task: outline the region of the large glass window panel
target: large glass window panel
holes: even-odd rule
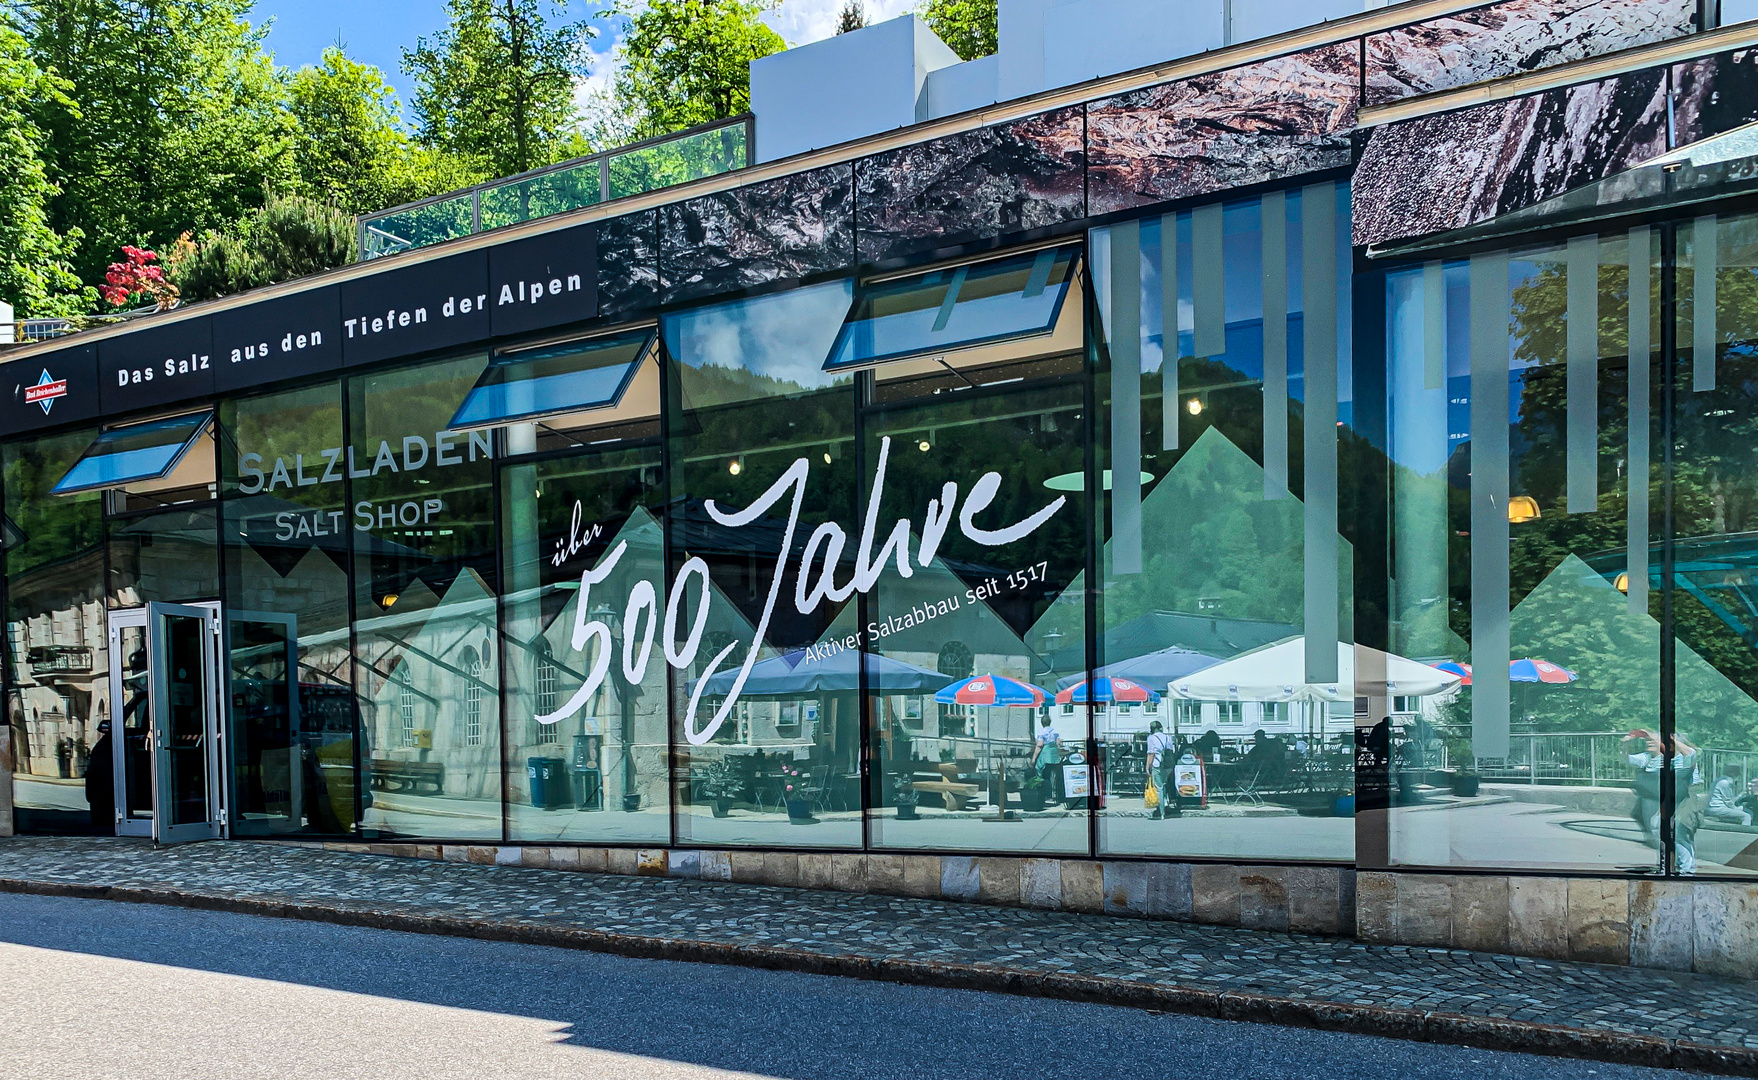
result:
[[[454,415],[450,427],[458,430],[502,424],[508,421],[614,407],[628,389],[636,371],[653,350],[654,330],[644,329],[625,334],[517,350],[498,355],[489,364]]]
[[[229,720],[232,778],[232,829],[235,835],[298,833],[335,835],[353,833],[367,792],[358,784],[359,717],[350,649],[348,571],[352,537],[370,550],[378,542],[359,530],[361,522],[349,507],[342,427],[342,383],[331,381],[304,388],[224,401],[220,407],[222,526],[225,574],[224,593],[231,693]]]
[[[852,595],[812,597],[798,567],[809,537],[831,525],[851,539],[828,557],[839,565],[853,558],[857,533],[853,379],[820,371],[849,304],[850,284],[835,282],[668,316],[662,326],[671,372],[669,559],[681,587],[674,586],[680,649],[700,619],[698,646],[673,676],[676,836],[691,844],[747,844],[771,847],[859,847],[862,841],[860,696],[853,670],[826,680],[803,662],[809,651],[854,632],[859,621]],[[708,664],[730,647],[714,672]]]
[[[1106,366],[1099,382],[1102,589],[1094,682],[1072,673],[1060,675],[1058,690],[1091,701],[1103,756],[1106,803],[1099,830],[1101,850],[1114,853],[1342,861],[1353,858],[1353,548],[1341,531],[1339,474],[1353,468],[1361,447],[1347,436],[1351,281],[1346,187],[1329,183],[1121,223],[1094,233],[1092,259]]]
[[[218,551],[218,510],[211,501],[166,510],[112,517],[108,523],[109,606],[120,608],[137,607],[152,601],[178,603],[215,600],[220,594]]]
[[[4,672],[6,722],[11,730],[15,823],[19,832],[114,834],[112,771],[104,767],[112,752],[108,736],[112,718],[104,591],[104,539],[101,498],[96,492],[59,497],[50,491],[92,442],[97,432],[87,430],[11,443],[0,448],[6,510],[16,534],[5,550],[6,590]]]
[[[141,481],[156,480],[169,476],[205,433],[212,419],[211,410],[182,416],[141,422],[108,430],[99,435],[53,487],[54,494],[64,495]]]
[[[1390,859],[1397,864],[1653,871],[1657,864],[1658,758],[1636,732],[1658,732],[1660,715],[1660,606],[1649,578],[1657,471],[1653,416],[1659,244],[1646,228],[1623,234],[1581,237],[1535,251],[1480,253],[1463,262],[1402,267],[1386,275],[1392,554],[1388,592],[1392,652],[1451,678],[1436,683],[1418,667],[1385,670],[1383,685],[1363,688],[1391,761]]]
[[[501,472],[503,591],[501,646],[505,654],[507,818],[510,839],[536,842],[665,843],[670,839],[668,684],[657,609],[640,605],[643,584],[658,599],[666,587],[659,445],[652,443],[505,467]],[[608,634],[576,651],[572,635],[583,621],[605,625]],[[603,659],[604,675],[594,691],[584,686]],[[628,677],[625,654],[637,677]]]
[[[1085,677],[1086,500],[1077,482],[1085,473],[1084,391],[1077,362],[1073,376],[986,393],[922,396],[916,403],[872,411],[863,416],[865,512],[874,534],[869,572],[877,581],[867,598],[863,627],[852,627],[868,657],[872,844],[881,848],[1086,853],[1091,779],[1088,706],[1060,706],[1053,700],[1059,676]],[[853,653],[838,652],[817,664],[833,664]]]
[[[1680,222],[1677,226],[1677,363],[1673,371],[1672,572],[1673,673],[1675,730],[1673,839],[1676,870],[1684,874],[1758,873],[1758,827],[1753,826],[1758,776],[1758,702],[1758,591],[1758,445],[1753,418],[1758,416],[1758,216],[1705,215]],[[1654,787],[1644,775],[1637,784],[1641,797]],[[1658,802],[1645,801],[1642,809],[1658,811]]]
[[[345,519],[354,531],[355,690],[361,713],[365,781],[363,829],[375,834],[445,838],[501,837],[501,767],[492,440],[488,431],[449,432],[449,421],[481,372],[484,358],[476,355],[348,379],[349,428],[345,461],[351,491]]]
[[[703,306],[669,315],[661,322],[661,332],[672,367],[677,405],[687,411],[746,402],[774,402],[791,396],[853,384],[849,373],[825,373],[821,367],[851,303],[852,282],[840,281],[742,300]]]
[[[826,371],[845,370],[888,361],[1049,334],[1063,309],[1078,265],[1078,247],[1063,246],[864,284],[824,365]]]

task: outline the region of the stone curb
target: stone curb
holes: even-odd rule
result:
[[[1266,1023],[1400,1039],[1746,1077],[1758,1077],[1758,1049],[1697,1043],[1614,1031],[1385,1006],[1355,1004],[1206,989],[1055,972],[1034,972],[991,965],[867,958],[776,947],[696,941],[502,920],[488,920],[260,899],[168,889],[83,884],[0,878],[0,892],[152,904],[417,933],[567,948],[636,958],[729,965],[944,988],[967,989],[1134,1008],[1246,1022]]]

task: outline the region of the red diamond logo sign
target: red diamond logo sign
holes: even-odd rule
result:
[[[68,382],[64,379],[56,380],[44,368],[37,383],[25,388],[25,402],[40,404],[46,416],[49,413],[55,400],[66,395]]]

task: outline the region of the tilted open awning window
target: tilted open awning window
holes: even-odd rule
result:
[[[1055,328],[1077,268],[1079,247],[1067,245],[863,284],[822,369],[838,371],[1052,333]]]
[[[637,371],[653,351],[656,333],[652,326],[624,333],[525,348],[496,354],[447,425],[453,430],[485,427],[548,416],[617,406]]]
[[[172,473],[207,431],[212,421],[212,410],[131,424],[103,431],[51,490],[51,494],[64,495],[162,479]]]

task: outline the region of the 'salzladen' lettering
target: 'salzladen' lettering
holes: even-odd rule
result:
[[[493,457],[490,432],[478,429],[464,434],[448,431],[437,432],[431,441],[420,435],[403,436],[399,450],[388,440],[381,440],[370,458],[356,458],[355,447],[321,449],[323,467],[320,474],[316,460],[308,462],[303,453],[295,453],[291,462],[279,455],[265,471],[261,453],[247,453],[239,456],[239,492],[249,494],[341,482],[345,462],[349,478],[366,479],[383,473],[416,472],[428,466],[447,467]]]
[[[873,588],[888,561],[894,560],[899,575],[908,579],[914,572],[908,549],[912,522],[900,517],[873,555],[891,439],[883,439],[851,579],[839,585],[833,576],[849,537],[832,521],[819,526],[808,539],[796,571],[795,608],[807,614],[826,598],[838,600]],[[707,725],[698,731],[697,716],[706,686],[740,642],[727,643],[709,662],[696,681],[685,717],[684,732],[692,746],[708,743],[733,712],[764,641],[784,577],[783,565],[791,551],[811,467],[808,458],[800,457],[750,506],[729,513],[710,499],[703,508],[719,526],[735,529],[751,524],[791,494],[791,506],[772,570],[770,589],[745,656],[732,685]],[[593,664],[580,688],[556,711],[536,716],[538,723],[553,724],[573,715],[593,697],[608,676],[612,641],[608,625],[592,618],[591,588],[607,580],[626,551],[628,541],[620,541],[598,564],[582,572],[570,647],[578,653],[595,643]],[[691,557],[679,569],[667,596],[662,641],[666,662],[681,670],[694,664],[707,621],[710,602],[708,566],[700,557]],[[998,472],[987,472],[975,482],[956,513],[961,534],[973,542],[992,548],[1014,543],[1032,534],[1065,506],[1067,497],[1059,497],[1023,520],[995,529],[982,528],[975,519],[992,504],[1003,480]],[[643,681],[660,615],[655,587],[643,579],[631,588],[623,619],[622,674],[634,686]],[[958,505],[958,484],[948,481],[926,508],[914,565],[925,568],[932,562]],[[694,619],[687,639],[678,642],[678,620],[690,577],[701,578]],[[808,588],[817,559],[816,581]],[[642,628],[637,656],[637,626]]]

